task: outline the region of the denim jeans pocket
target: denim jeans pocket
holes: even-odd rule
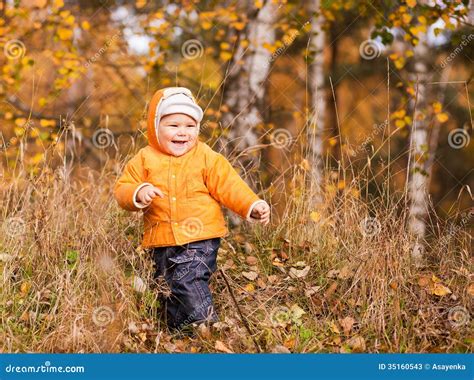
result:
[[[218,248],[220,244],[220,238],[214,238],[210,239],[188,243],[187,248],[188,250],[197,252],[205,256],[209,256],[210,254],[215,252]]]
[[[172,257],[168,257],[170,262],[174,263],[174,269],[172,279],[179,281],[190,272],[191,265],[194,260],[195,256],[195,250],[184,250],[184,251]]]

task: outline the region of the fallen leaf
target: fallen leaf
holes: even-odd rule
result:
[[[366,346],[364,338],[360,336],[354,336],[347,341],[346,344],[351,348],[352,352],[363,352],[366,350]]]
[[[147,287],[146,286],[145,282],[138,276],[133,276],[132,279],[132,286],[135,291],[139,293],[143,293],[145,292]]]
[[[243,288],[249,293],[253,293],[255,290],[255,286],[253,284],[250,283],[248,284]]]
[[[285,341],[283,345],[288,349],[293,349],[295,347],[296,343],[296,340],[293,336]]]
[[[329,324],[330,330],[336,334],[340,334],[340,331],[337,325],[334,321],[331,321]]]
[[[4,253],[0,253],[0,261],[7,262],[13,260],[14,256],[12,255],[11,255]]]
[[[272,348],[271,352],[274,353],[291,353],[289,349],[287,347],[280,345],[276,345],[276,346]]]
[[[305,290],[305,295],[306,297],[310,297],[311,296],[317,292],[321,289],[321,286],[314,286],[310,288]]]
[[[472,283],[468,285],[467,289],[467,293],[472,297],[474,297],[474,283]]]
[[[450,289],[442,284],[438,283],[435,283],[433,286],[431,291],[432,293],[433,294],[441,297],[452,293]]]
[[[228,353],[235,353],[227,347],[222,341],[217,340],[215,343],[215,349],[218,351]]]
[[[330,278],[337,278],[339,274],[339,270],[335,269],[330,270],[327,274],[327,277]]]
[[[425,287],[429,285],[431,281],[429,276],[421,276],[418,280],[418,285],[421,287]]]
[[[296,304],[293,304],[290,308],[291,315],[291,319],[296,325],[300,325],[302,323],[301,320],[302,316],[307,313],[301,308],[301,307]]]
[[[254,272],[242,272],[242,276],[247,279],[251,281],[253,281],[258,277],[258,273]]]
[[[258,261],[258,259],[254,256],[247,256],[246,261],[247,264],[253,266],[253,265],[257,265]]]
[[[353,325],[354,325],[355,321],[352,317],[346,316],[348,317],[342,318],[344,319],[339,320],[339,323],[343,329],[345,335],[349,335]]]
[[[325,298],[330,298],[332,296],[336,289],[338,285],[337,282],[332,282],[328,289],[324,292]]]
[[[347,265],[346,265],[339,271],[338,276],[339,279],[347,279],[351,277],[352,276],[352,272],[349,266]]]
[[[289,273],[290,277],[295,278],[304,278],[309,273],[310,267],[311,266],[307,266],[303,269],[299,270],[295,268],[290,268]]]
[[[277,282],[278,278],[276,275],[269,275],[268,278],[268,282],[271,284],[273,284]]]
[[[266,288],[266,284],[264,280],[260,278],[257,279],[257,284],[259,288],[264,289]]]

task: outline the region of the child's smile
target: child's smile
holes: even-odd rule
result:
[[[158,142],[163,151],[174,156],[179,156],[183,155],[193,148],[196,145],[198,133],[198,129],[196,121],[188,115],[176,113],[164,116],[161,118],[158,130]]]

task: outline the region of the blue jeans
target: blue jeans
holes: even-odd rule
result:
[[[155,280],[162,275],[171,289],[171,296],[164,300],[168,327],[179,329],[194,322],[200,322],[209,321],[214,322],[218,320],[212,300],[212,296],[209,289],[209,279],[217,268],[216,258],[220,243],[220,237],[188,243],[182,246],[159,247],[153,248],[153,256],[155,264]]]

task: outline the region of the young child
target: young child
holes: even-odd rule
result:
[[[180,87],[171,87],[156,91],[149,104],[147,131],[149,145],[138,152],[127,164],[115,187],[115,197],[121,207],[130,211],[144,211],[144,234],[142,244],[143,248],[152,248],[156,267],[155,278],[163,275],[171,290],[171,295],[165,303],[168,326],[179,329],[194,322],[218,321],[208,284],[211,275],[217,269],[216,258],[221,238],[228,234],[221,206],[225,206],[247,220],[268,224],[270,216],[270,206],[258,197],[240,177],[227,160],[198,139],[199,127],[204,114],[189,89]]]

